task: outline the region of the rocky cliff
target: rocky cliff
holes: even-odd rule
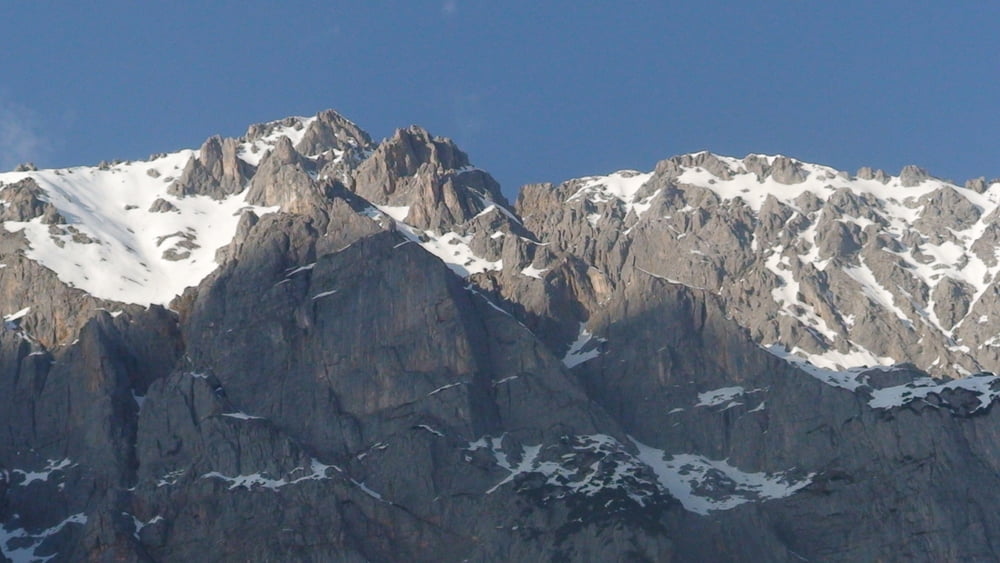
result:
[[[201,148],[102,166],[0,173],[0,313],[0,425],[0,555],[9,560],[606,561],[997,560],[1000,432],[991,408],[1000,391],[996,335],[1000,183],[974,181],[961,188],[909,166],[896,176],[865,169],[853,175],[779,156],[737,159],[701,153],[665,159],[653,170],[526,186],[512,206],[493,179],[451,141],[411,126],[378,143],[343,116],[329,111],[252,126],[241,139],[209,138]]]

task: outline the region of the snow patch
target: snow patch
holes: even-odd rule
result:
[[[152,518],[148,522],[143,522],[134,515],[124,511],[122,514],[130,518],[133,524],[133,536],[136,540],[140,540],[139,533],[146,527],[155,524],[164,520],[162,516],[158,515]]]
[[[264,417],[255,416],[251,415],[241,412],[232,412],[228,413],[222,413],[221,416],[232,418],[240,420],[264,420]]]
[[[975,412],[989,407],[1000,395],[1000,378],[990,374],[978,374],[965,377],[945,382],[939,382],[929,378],[921,378],[905,384],[872,390],[872,397],[868,404],[873,408],[880,409],[888,409],[901,406],[918,399],[924,399],[931,394],[940,394],[945,391],[952,390],[966,390],[978,396],[979,404],[969,412]]]
[[[383,499],[381,494],[375,491],[370,488],[363,482],[352,479],[349,480],[363,492],[369,496],[379,501],[384,502],[388,502]]]
[[[396,230],[410,241],[418,244],[426,250],[443,261],[446,266],[462,278],[467,278],[473,274],[489,271],[498,271],[502,269],[502,260],[490,261],[475,254],[470,246],[472,235],[463,236],[453,232],[439,233],[417,229],[404,221],[409,212],[409,207],[376,206],[362,213],[377,220],[379,213],[389,217],[395,222]]]
[[[713,511],[727,510],[748,502],[763,501],[784,498],[810,484],[814,474],[809,474],[797,479],[790,476],[790,471],[777,473],[745,472],[723,460],[711,460],[697,454],[682,454],[668,455],[662,450],[645,445],[632,438],[630,438],[639,451],[638,458],[653,470],[660,482],[674,497],[678,499],[686,510],[705,516]]]
[[[272,478],[261,472],[251,474],[232,476],[227,476],[221,473],[213,471],[202,475],[202,479],[218,479],[229,484],[228,490],[243,488],[251,490],[255,488],[261,488],[276,491],[283,487],[313,480],[329,479],[328,471],[335,466],[326,465],[313,458],[309,467],[298,467],[287,473],[283,478]]]
[[[437,388],[428,393],[427,396],[432,396],[445,390],[461,386],[466,384],[466,382],[462,382],[458,382],[447,384]]]
[[[522,269],[520,273],[525,276],[541,280],[542,279],[542,275],[548,271],[548,269],[540,269],[530,265]]]
[[[651,197],[640,201],[635,201],[635,197],[640,190],[652,177],[654,173],[642,173],[632,170],[625,170],[616,172],[606,176],[598,176],[582,178],[583,185],[572,195],[568,198],[567,202],[579,199],[587,199],[596,203],[603,203],[615,201],[620,202],[626,213],[633,211],[639,216],[649,209]],[[595,217],[587,216],[587,220],[595,227],[600,218],[600,214]]]
[[[544,484],[558,490],[554,498],[562,498],[569,494],[591,496],[603,491],[618,490],[641,507],[653,501],[657,495],[670,495],[678,499],[687,510],[703,515],[718,510],[726,510],[745,503],[784,498],[809,485],[814,473],[794,478],[792,470],[778,473],[754,473],[742,471],[725,461],[715,461],[696,454],[667,455],[664,451],[643,444],[630,437],[638,452],[635,456],[614,437],[601,434],[563,437],[560,448],[540,444],[520,446],[516,452],[507,452],[504,447],[504,437],[485,436],[469,444],[466,450],[471,452],[485,450],[494,458],[496,465],[508,473],[484,493],[489,494],[512,482],[520,475],[537,474],[545,478]],[[554,458],[555,452],[565,452],[560,455]]]
[[[32,533],[22,528],[18,528],[12,524],[8,526],[0,527],[0,554],[16,563],[25,562],[46,562],[58,556],[58,554],[43,556],[36,555],[36,551],[48,538],[57,534],[70,524],[85,525],[88,517],[83,513],[78,513],[70,516],[54,526],[36,533]]]
[[[25,307],[18,311],[7,315],[3,316],[3,321],[6,323],[13,323],[18,320],[26,316],[30,311],[32,307]]]
[[[739,386],[726,387],[700,393],[698,396],[699,402],[694,406],[717,406],[729,402],[745,393],[744,387]]]
[[[599,356],[600,354],[599,344],[606,341],[606,339],[600,338],[594,338],[592,334],[587,330],[584,323],[580,323],[577,339],[573,342],[562,360],[563,364],[568,368],[572,368],[576,366]]]
[[[63,471],[77,465],[67,458],[60,460],[48,460],[46,466],[40,470],[36,471],[27,471],[19,469],[12,469],[11,473],[23,476],[23,480],[18,483],[19,486],[27,486],[36,481],[47,482],[55,473]]]
[[[444,437],[443,433],[425,424],[415,425],[415,428],[421,429],[426,431],[436,436],[440,437]]]
[[[545,484],[559,490],[555,497],[561,498],[568,494],[592,496],[603,491],[620,490],[625,496],[641,506],[645,506],[659,490],[656,484],[648,480],[648,469],[625,449],[619,441],[609,435],[595,434],[591,435],[568,436],[562,441],[568,451],[556,459],[551,459],[550,447],[544,448],[540,445],[524,446],[510,456],[503,448],[503,437],[485,436],[469,444],[467,451],[485,450],[492,455],[497,465],[508,472],[506,476],[484,493],[490,494],[524,474],[539,474],[546,478]]]
[[[294,147],[303,139],[310,124],[315,121],[316,117],[294,116],[286,119],[291,124],[276,127],[267,135],[252,141],[246,141],[238,146],[237,155],[241,160],[253,166],[258,166],[264,155],[271,150],[282,136],[288,137]]]
[[[831,350],[821,354],[809,354],[798,348],[794,348],[790,351],[780,344],[772,344],[761,347],[767,351],[791,364],[817,379],[829,385],[853,391],[865,383],[858,378],[864,373],[874,369],[891,369],[896,362],[890,357],[877,357],[866,349],[846,354]]]

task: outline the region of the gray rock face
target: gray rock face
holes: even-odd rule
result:
[[[930,177],[927,171],[914,165],[907,165],[902,170],[899,177],[900,183],[903,187],[914,187],[919,185],[919,184]]]
[[[290,212],[308,214],[321,205],[325,198],[321,188],[310,173],[313,165],[296,151],[288,137],[282,136],[278,141],[274,149],[265,156],[251,182],[247,194],[247,202],[251,204],[271,207],[278,206]]]
[[[450,141],[411,127],[376,146],[358,127],[332,112],[253,126],[241,140],[210,139],[170,188],[175,196],[199,195],[279,209],[243,209],[233,237],[215,252],[219,268],[163,308],[97,300],[41,264],[24,231],[0,233],[0,428],[0,554],[7,559],[171,561],[176,560],[492,561],[641,560],[668,561],[997,560],[1000,442],[992,401],[1000,395],[1000,379],[982,373],[955,380],[929,378],[1000,364],[995,208],[990,190],[958,188],[911,169],[897,178],[869,171],[852,176],[784,157],[726,158],[705,152],[666,159],[649,175],[633,171],[524,188],[512,210],[493,181]],[[112,243],[80,230],[63,202],[26,170],[0,190],[5,221],[49,221],[54,237],[93,236],[94,253]],[[198,243],[182,231],[164,233],[176,254]],[[150,196],[141,207],[172,214],[178,206]]]
[[[0,214],[0,218],[4,221],[28,221],[37,217],[42,217],[42,221],[47,224],[55,224],[63,221],[56,208],[48,202],[42,190],[33,179],[27,178],[16,183],[4,186],[0,192],[5,199],[6,204]]]
[[[934,313],[944,326],[950,329],[967,316],[975,290],[967,284],[946,277],[935,288],[931,297],[934,303]]]
[[[774,159],[772,166],[771,177],[776,181],[783,184],[796,184],[805,180],[808,175],[802,168],[799,162],[783,156],[779,156]]]
[[[468,157],[448,139],[431,136],[427,131],[415,126],[398,130],[393,137],[378,146],[371,157],[360,164],[353,178],[353,190],[362,197],[375,204],[395,207],[408,206],[407,222],[420,229],[439,231],[469,220],[492,204],[507,205],[498,185],[486,172],[470,168]]]
[[[212,136],[202,145],[197,158],[193,158],[189,161],[182,174],[168,189],[169,193],[179,196],[198,194],[207,195],[215,199],[221,199],[229,195],[242,191],[247,180],[252,173],[252,167],[237,157],[237,140],[230,138],[223,139],[218,136]]]
[[[967,180],[964,186],[965,188],[981,193],[985,192],[988,187],[985,177],[976,178]]]
[[[368,149],[373,148],[372,140],[365,131],[339,114],[331,110],[327,110],[317,114],[316,119],[307,128],[302,138],[296,146],[296,150],[302,154],[309,155],[317,155],[330,150],[347,150],[351,148]]]

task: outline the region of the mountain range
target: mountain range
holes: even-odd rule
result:
[[[242,138],[209,137],[199,149],[152,155],[147,159],[45,171],[27,165],[0,175],[0,514],[0,555],[12,561],[541,561],[660,561],[997,560],[1000,556],[1000,426],[993,420],[1000,362],[1000,181],[972,180],[960,186],[909,165],[896,176],[865,167],[854,174],[781,156],[750,155],[741,159],[701,152],[667,158],[649,172],[630,171],[522,187],[515,203],[451,141],[411,125],[379,143],[347,118],[329,111],[251,126]]]

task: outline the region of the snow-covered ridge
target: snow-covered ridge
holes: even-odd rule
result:
[[[859,390],[866,393],[870,397],[867,403],[871,408],[887,410],[905,406],[916,401],[920,401],[941,408],[938,403],[928,403],[928,397],[963,391],[975,396],[977,403],[964,406],[967,415],[987,410],[1000,396],[1000,377],[989,373],[980,373],[961,378],[944,381],[926,377],[919,377],[902,384],[879,386],[872,383],[872,374],[891,373],[897,369],[893,366],[859,367],[843,370],[825,369],[814,365],[775,346],[770,352],[792,363],[810,375],[832,386],[841,388],[854,392]],[[940,401],[947,407],[947,401]]]
[[[56,273],[59,279],[98,298],[141,305],[168,304],[187,287],[195,286],[216,268],[215,251],[231,242],[243,210],[253,209],[258,215],[279,209],[248,206],[248,189],[264,157],[285,138],[294,147],[301,146],[302,156],[347,177],[351,168],[374,153],[368,135],[330,110],[311,117],[294,116],[275,121],[250,125],[245,135],[235,140],[235,156],[248,165],[236,174],[244,184],[228,197],[193,195],[188,187],[174,185],[179,179],[206,173],[192,162],[212,167],[198,158],[212,159],[219,145],[210,145],[207,156],[190,149],[152,156],[146,161],[135,161],[51,170],[27,170],[0,174],[0,205],[13,200],[14,192],[2,193],[4,187],[29,179],[41,189],[21,188],[17,197],[35,196],[56,210],[47,207],[44,216],[21,220],[36,212],[35,206],[2,223],[7,232],[22,232],[29,243],[23,254]],[[386,208],[366,213],[374,219],[391,217],[401,233],[441,259],[460,276],[501,269],[502,261],[484,259],[469,248],[473,237],[463,232],[433,232],[416,229],[403,221],[410,207]],[[483,214],[500,213],[519,222],[509,211],[482,195]],[[327,173],[305,166],[313,181],[324,180]],[[544,271],[526,268],[523,275],[540,279]],[[330,140],[316,141],[317,137],[337,135],[336,148],[329,148]],[[455,172],[461,174],[479,170],[467,165]]]
[[[622,202],[627,211],[635,210],[640,215],[648,209],[648,198],[641,201],[635,201],[637,194],[642,187],[654,175],[650,173],[643,173],[632,170],[623,170],[604,176],[597,176],[581,178],[582,186],[566,201],[571,201],[575,199],[588,199],[595,202],[606,202],[616,200]],[[595,223],[598,218],[592,218],[590,222]]]
[[[22,222],[8,221],[2,225],[8,231],[25,233],[30,246],[25,255],[55,272],[62,281],[99,298],[143,305],[168,303],[188,286],[196,285],[216,268],[215,251],[230,242],[242,211],[250,208],[261,214],[275,209],[248,206],[245,201],[246,190],[221,200],[195,195],[180,197],[170,194],[167,189],[181,176],[190,159],[198,157],[198,150],[183,149],[172,153],[153,155],[149,160],[56,169],[0,173],[0,200],[3,187],[30,178],[42,189],[44,199],[53,205],[65,221],[64,225],[48,226],[41,217]],[[239,145],[237,157],[256,167],[282,136],[297,144],[317,117],[290,117],[282,120],[252,126]],[[154,206],[169,211],[153,211]]]
[[[636,265],[683,284],[728,296],[749,279],[771,285],[753,289],[773,303],[752,304],[756,311],[733,311],[743,326],[782,325],[780,331],[763,330],[761,344],[770,349],[782,348],[820,368],[839,371],[858,366],[887,365],[910,361],[941,374],[966,375],[985,369],[995,371],[1000,364],[996,334],[1000,332],[1000,300],[994,295],[1000,270],[1000,182],[970,181],[965,187],[934,177],[915,167],[907,167],[897,176],[862,168],[856,175],[778,155],[753,155],[740,159],[703,152],[670,158],[646,175],[630,171],[568,182],[567,206],[588,201],[588,219],[598,231],[606,224],[632,235],[638,230],[673,250],[659,250],[660,263]],[[728,272],[717,282],[717,270],[728,261],[751,265],[745,269]],[[893,328],[890,340],[881,341],[874,317]],[[619,215],[603,212],[610,204],[625,212]],[[908,355],[919,347],[927,358]],[[794,335],[787,319],[794,320]]]
[[[0,183],[7,185],[29,178],[35,181],[67,223],[50,228],[40,217],[24,222],[6,221],[3,226],[8,231],[25,233],[30,246],[25,255],[55,272],[62,281],[100,298],[138,304],[165,304],[189,286],[196,285],[216,267],[215,251],[232,240],[242,210],[247,208],[243,193],[218,201],[205,196],[176,197],[168,193],[168,186],[179,176],[190,159],[197,156],[197,151],[183,150],[146,161],[120,163],[107,167],[89,167],[5,173],[0,174]],[[167,202],[177,210],[162,212],[150,211],[159,199]]]
[[[708,188],[724,200],[740,199],[757,213],[769,196],[792,206],[804,193],[812,193],[824,201],[838,189],[847,189],[858,194],[870,194],[890,205],[890,211],[903,220],[914,221],[923,204],[917,202],[919,198],[943,187],[951,187],[983,209],[992,210],[1000,203],[1000,183],[993,183],[982,193],[928,175],[911,177],[886,175],[880,171],[858,176],[823,165],[807,163],[781,155],[749,155],[743,159],[702,152],[674,157],[672,161],[710,159],[711,166],[677,165],[670,172],[674,184],[688,184]],[[566,200],[588,199],[596,203],[617,200],[632,207],[637,203],[635,199],[647,182],[659,175],[657,171],[645,173],[633,170],[623,170],[606,175],[579,178],[577,190]],[[782,165],[795,171],[784,175],[773,168],[761,172],[747,162],[768,167]]]

